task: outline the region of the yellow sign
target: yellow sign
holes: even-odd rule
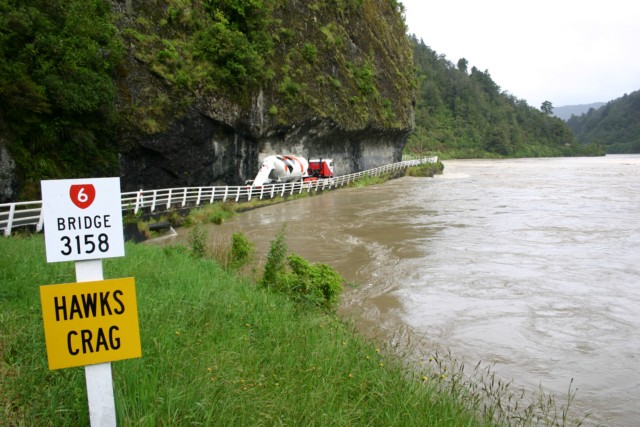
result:
[[[51,370],[141,357],[141,348],[134,278],[120,278],[100,281],[41,286],[40,292],[49,368]]]

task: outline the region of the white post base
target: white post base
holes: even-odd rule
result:
[[[111,367],[111,362],[85,366],[85,374],[91,427],[116,427],[116,416]],[[75,262],[76,278],[77,282],[99,281],[104,280],[102,266],[102,259],[95,260],[79,261]]]

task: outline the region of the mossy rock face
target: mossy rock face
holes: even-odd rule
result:
[[[399,129],[412,127],[412,106],[414,78],[411,49],[405,31],[404,24],[395,3],[384,0],[303,2],[290,1],[288,5],[275,12],[281,21],[281,31],[292,36],[286,37],[277,46],[274,61],[277,72],[271,86],[271,101],[277,104],[282,118],[294,122],[309,115],[331,118],[337,125],[349,130],[362,129],[368,126]],[[287,103],[288,91],[295,92],[296,96],[290,96]]]
[[[3,142],[0,138],[0,203],[6,202],[15,198],[15,185],[16,187],[14,171],[15,173],[15,162],[7,150],[3,145]]]
[[[310,157],[319,156],[336,158],[336,173],[347,173],[399,160],[404,145],[413,125],[414,79],[411,50],[398,4],[384,0],[324,1],[305,2],[289,0],[268,3],[246,2],[245,20],[222,6],[217,15],[196,1],[153,0],[128,11],[121,6],[119,27],[129,46],[127,74],[120,82],[121,108],[128,120],[121,133],[129,143],[119,158],[124,188],[128,190],[194,185],[239,184],[255,176],[261,156],[276,153],[291,153]],[[232,81],[225,73],[224,67],[233,67],[233,57],[226,57],[227,63],[211,54],[199,55],[204,38],[213,43],[220,42],[219,36],[200,31],[209,26],[224,26],[219,13],[227,13],[229,28],[254,28],[253,32],[236,32],[238,48],[245,49],[250,61],[263,64],[264,70],[258,72],[247,65],[243,72],[252,73],[247,79]],[[261,47],[259,59],[254,56],[256,47]]]
[[[380,128],[410,128],[412,124],[412,103],[415,84],[411,48],[398,3],[385,0],[308,1],[284,0],[274,2],[238,1],[207,2],[168,0],[151,0],[136,3],[127,10],[119,1],[114,3],[122,36],[129,47],[129,61],[139,64],[152,76],[146,79],[130,75],[121,89],[133,99],[140,115],[160,116],[160,112],[171,114],[194,104],[207,115],[233,126],[243,123],[255,132],[279,126],[286,126],[314,118],[326,118],[349,130],[373,126]],[[152,133],[163,127],[148,126],[142,130]],[[139,74],[134,63],[125,68]],[[136,125],[144,126],[144,119]],[[207,5],[219,3],[217,7]]]

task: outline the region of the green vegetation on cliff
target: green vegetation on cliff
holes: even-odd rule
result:
[[[411,127],[412,108],[411,103],[414,80],[411,51],[398,2],[386,0],[335,0],[329,1],[291,2],[276,13],[282,23],[281,34],[274,59],[276,70],[273,85],[277,92],[273,98],[272,111],[275,106],[281,114],[277,118],[286,122],[298,117],[305,111],[310,115],[334,120],[337,124],[347,129],[355,129],[372,125],[379,128],[407,129]]]
[[[229,99],[241,109],[248,110],[257,97],[262,97],[262,120],[277,125],[289,125],[310,117],[329,118],[345,128],[360,128],[370,124],[380,127],[409,128],[411,115],[410,99],[413,88],[411,53],[398,3],[386,0],[279,1],[247,0],[151,0],[134,7],[119,18],[119,24],[136,59],[142,62],[171,86],[170,97],[181,97],[184,103],[196,102],[195,98],[220,97]],[[155,93],[149,92],[137,112],[147,115],[139,123],[148,125],[141,130],[151,132],[162,130],[162,123],[150,127],[156,121],[151,110],[167,113],[173,112],[171,103],[154,102]]]

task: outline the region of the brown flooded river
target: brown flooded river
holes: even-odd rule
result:
[[[340,313],[354,316],[362,328],[379,335],[405,330],[424,339],[422,352],[429,353],[436,348],[450,350],[454,357],[472,367],[478,362],[495,365],[494,372],[522,387],[542,388],[563,403],[571,381],[578,390],[572,413],[593,413],[586,423],[629,427],[640,423],[640,155],[593,158],[446,161],[444,174],[435,178],[404,178],[365,188],[344,189],[243,213],[222,226],[210,226],[210,239],[240,230],[256,243],[258,256],[265,256],[269,244],[284,222],[287,226],[286,239],[289,249],[312,261],[330,264],[359,287],[346,291]],[[163,242],[183,241],[183,235]]]

